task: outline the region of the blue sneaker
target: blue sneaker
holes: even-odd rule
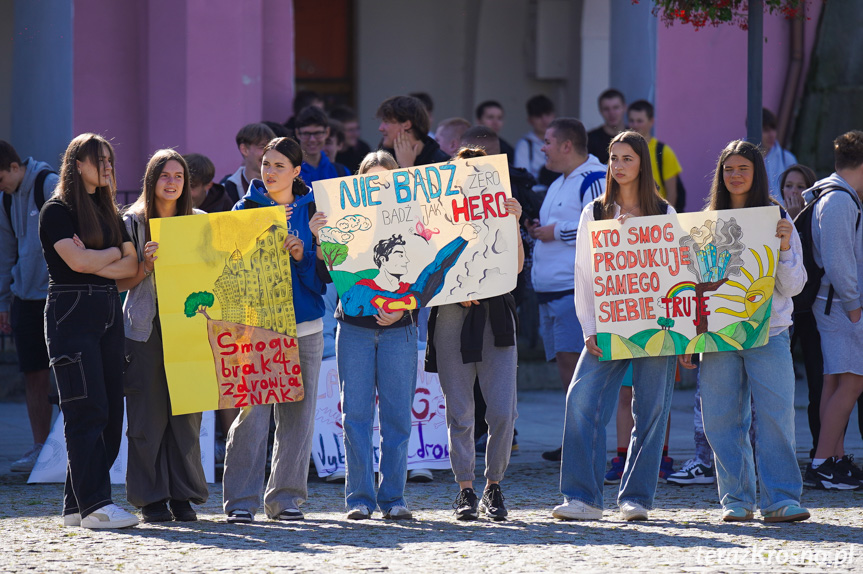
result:
[[[619,484],[623,473],[625,463],[625,459],[620,457],[614,457],[610,463],[610,469],[606,474],[604,480],[604,484]]]
[[[667,456],[663,456],[662,459],[659,472],[659,479],[667,482],[668,477],[675,473],[673,466],[673,458]]]

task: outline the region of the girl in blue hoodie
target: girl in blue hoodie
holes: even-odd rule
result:
[[[275,520],[296,520],[305,518],[299,508],[307,496],[308,463],[311,453],[317,384],[323,352],[323,321],[325,284],[316,272],[316,252],[309,224],[315,213],[313,194],[300,177],[303,155],[299,145],[292,139],[283,137],[271,140],[265,147],[262,162],[262,180],[253,179],[245,196],[234,206],[234,210],[284,205],[288,232],[284,246],[291,256],[291,274],[300,364],[304,382],[311,389],[300,402],[244,407],[229,430],[223,476],[223,504],[228,523],[250,523],[259,507],[265,472],[270,413],[274,412],[276,426],[270,474],[264,497],[264,508],[268,517]]]

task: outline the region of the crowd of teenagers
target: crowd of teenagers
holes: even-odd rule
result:
[[[68,459],[62,515],[65,526],[120,528],[137,525],[140,519],[112,501],[109,471],[119,452],[125,410],[128,423],[127,499],[145,522],[192,521],[208,494],[199,445],[201,414],[171,415],[155,281],[159,245],[151,238],[150,219],[276,206],[284,206],[300,365],[307,385],[317,382],[323,357],[334,353],[338,367],[346,466],[345,519],[412,519],[404,488],[408,479],[431,480],[429,470],[406,470],[420,340],[425,337],[425,371],[438,373],[445,400],[451,467],[459,490],[452,505],[456,520],[508,517],[501,484],[517,442],[516,368],[519,322],[537,321],[547,360],[555,362],[566,397],[562,445],[542,456],[560,463],[561,503],[551,513],[562,520],[597,520],[603,516],[603,484],[619,484],[618,505],[624,520],[647,520],[659,479],[683,485],[717,482],[722,521],[748,521],[758,509],[766,522],[799,521],[811,516],[801,504],[802,487],[855,490],[863,475],[843,446],[849,418],[863,391],[863,224],[863,131],[850,131],[834,140],[835,173],[820,180],[775,141],[775,119],[765,110],[764,145],[733,140],[719,154],[705,210],[778,206],[779,219],[764,222],[778,238],[769,338],[764,346],[737,351],[605,361],[597,344],[589,235],[577,232],[589,222],[675,214],[687,208],[681,167],[670,147],[652,137],[653,107],[643,100],[626,106],[622,93],[609,89],[598,98],[604,124],[589,133],[578,119],[556,116],[550,99],[537,95],[526,104],[531,131],[513,147],[500,138],[504,108],[494,100],[479,105],[475,125],[462,118],[445,119],[430,133],[431,102],[425,94],[390,97],[377,110],[381,140],[376,152],[360,140],[356,113],[342,106],[326,113],[317,94],[301,93],[286,125],[266,122],[244,126],[235,139],[244,163],[217,184],[213,164],[205,156],[158,149],[147,164],[139,197],[128,208],[117,207],[114,147],[101,136],[87,132],[70,141],[57,174],[48,164],[19,156],[10,144],[0,141],[0,180],[5,212],[0,218],[0,328],[15,335],[35,445],[12,469],[30,471],[49,432],[49,368],[53,371],[62,410]],[[328,215],[317,210],[311,184],[320,180],[502,153],[508,154],[512,196],[504,206],[521,236],[517,252],[518,286],[512,294],[436,307],[362,315],[350,301],[336,301],[318,237]],[[306,392],[304,401],[218,411],[226,437],[223,476],[223,508],[228,523],[251,523],[261,507],[271,520],[303,520],[317,393]],[[694,412],[696,456],[675,472],[668,451],[669,410],[676,373],[697,369]],[[796,456],[792,345],[800,341],[809,388],[812,459],[802,474]],[[408,290],[406,240],[395,234],[374,247],[375,289],[396,294]],[[617,406],[618,453],[606,468],[606,429]],[[484,487],[474,492],[476,455],[485,455]],[[376,407],[379,412],[381,445],[372,444]],[[272,452],[266,440],[274,420]],[[423,291],[421,306],[436,294]]]

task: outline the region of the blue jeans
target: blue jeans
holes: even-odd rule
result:
[[[603,508],[603,487],[606,459],[606,427],[612,416],[623,377],[629,365],[633,366],[633,398],[632,407],[634,423],[617,502],[631,501],[651,509],[657,483],[674,380],[676,357],[655,357],[623,360],[603,361],[584,351],[580,357],[567,395],[560,484],[561,493],[569,500],[577,500],[597,508]]]
[[[342,416],[346,461],[346,504],[349,509],[363,504],[373,511],[377,506],[385,513],[395,506],[406,506],[404,491],[407,475],[407,452],[412,423],[412,409],[417,377],[417,331],[413,324],[403,328],[371,329],[352,325],[339,321],[336,339],[336,353],[340,384]],[[379,463],[380,481],[377,496],[374,487],[374,456],[378,446],[372,444],[376,391],[378,399],[381,442]]]
[[[751,420],[750,399],[758,413],[755,429],[755,454],[758,463],[762,512],[769,512],[790,504],[798,504],[802,491],[802,477],[796,460],[794,397],[795,384],[788,329],[770,338],[765,346],[745,350],[702,354],[700,369],[702,406],[705,433],[714,453],[720,501],[724,508],[743,507],[754,511],[756,488],[755,469],[749,435]]]

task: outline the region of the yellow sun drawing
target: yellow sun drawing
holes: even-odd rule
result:
[[[774,290],[775,280],[773,276],[775,263],[773,251],[768,246],[764,245],[768,261],[768,265],[766,275],[761,257],[754,249],[750,249],[758,264],[758,278],[756,279],[745,267],[739,268],[749,280],[749,287],[730,279],[725,284],[738,289],[745,295],[735,295],[715,294],[712,296],[744,304],[744,310],[734,310],[726,308],[719,308],[715,311],[741,318],[748,319],[758,310],[761,305],[771,297]]]

